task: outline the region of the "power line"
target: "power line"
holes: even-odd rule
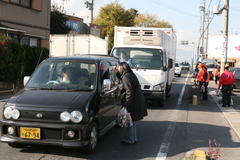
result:
[[[190,16],[197,17],[199,16],[193,15],[191,14],[183,11],[168,4],[158,0],[151,0],[154,2],[160,5],[172,10],[177,12]]]

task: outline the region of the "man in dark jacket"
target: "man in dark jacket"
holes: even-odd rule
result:
[[[131,116],[133,121],[133,126],[126,128],[125,140],[121,142],[124,144],[136,144],[137,140],[136,133],[136,126],[135,121],[137,121],[142,120],[144,116],[147,116],[147,109],[145,99],[142,92],[139,81],[138,80],[136,76],[126,62],[121,62],[117,68],[118,71],[121,76],[122,81],[123,83],[123,87],[125,91],[125,95],[122,101],[122,106],[127,109]]]

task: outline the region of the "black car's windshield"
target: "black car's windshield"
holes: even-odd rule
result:
[[[46,62],[42,63],[33,75],[29,81],[26,86],[27,89],[42,90],[60,90],[77,91],[81,91],[81,90],[85,91],[92,90],[95,88],[96,84],[96,64],[83,62],[59,61],[53,61],[51,62]]]
[[[163,50],[159,49],[145,48],[115,48],[112,53],[113,55],[114,56],[119,58],[120,62],[124,62],[123,61],[127,62],[130,66],[132,68],[139,69],[137,68],[152,69],[161,69],[165,64],[166,66],[163,54]]]

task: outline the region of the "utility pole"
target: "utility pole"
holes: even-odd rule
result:
[[[205,16],[205,0],[202,0],[203,4],[203,5],[199,7],[200,9],[201,12],[202,10],[202,15],[201,19],[202,17],[201,22],[201,34],[200,38],[201,42],[200,49],[200,55],[202,55],[204,59],[205,55],[204,54],[204,30]]]
[[[224,72],[224,68],[225,64],[227,61],[228,44],[228,24],[229,8],[229,0],[224,0],[223,8],[219,9],[219,6],[215,6],[214,9],[213,14],[222,14],[223,18],[222,19],[222,43],[221,56],[220,54],[221,58],[220,73],[223,73]]]
[[[86,8],[88,8],[91,12],[91,25],[93,22],[93,12],[94,0],[92,0],[92,3],[91,3],[87,1],[85,2]]]
[[[210,18],[210,11],[207,11],[209,12],[205,15],[208,15],[207,20],[207,27],[206,40],[206,44],[205,42],[206,46],[205,52],[206,54],[206,58],[208,58],[208,42],[209,32]]]
[[[224,68],[226,61],[227,63],[227,59],[228,43],[228,22],[229,6],[229,0],[224,0],[222,15],[223,17],[222,25],[222,29],[223,45],[221,59],[221,66],[220,73],[223,73],[224,72]]]

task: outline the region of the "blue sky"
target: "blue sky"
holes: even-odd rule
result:
[[[147,13],[152,14],[157,16],[159,20],[163,20],[167,21],[172,24],[175,31],[178,39],[177,50],[177,61],[185,61],[191,62],[192,56],[194,52],[195,55],[197,50],[196,48],[200,34],[201,20],[201,16],[202,12],[200,11],[199,7],[203,5],[203,0],[139,0],[118,0],[120,4],[122,4],[125,9],[135,8],[140,13]],[[83,18],[85,23],[89,23],[91,20],[90,10],[86,9],[84,3],[88,0],[52,0],[52,3],[56,2],[59,6],[63,6],[67,13],[71,14],[73,13],[78,17]],[[212,12],[215,5],[220,4],[220,9],[223,5],[223,0],[205,0],[205,4],[206,12],[209,11],[210,12],[209,17],[213,18],[209,26],[209,35],[221,35],[222,25],[222,15],[212,15]],[[240,9],[240,0],[229,0],[229,35],[236,33],[240,34],[240,25],[239,21]],[[116,1],[114,0],[94,0],[94,17],[98,14],[99,9],[106,4]],[[189,41],[190,44],[187,46],[180,45],[180,41]],[[191,44],[195,41],[195,45]]]

